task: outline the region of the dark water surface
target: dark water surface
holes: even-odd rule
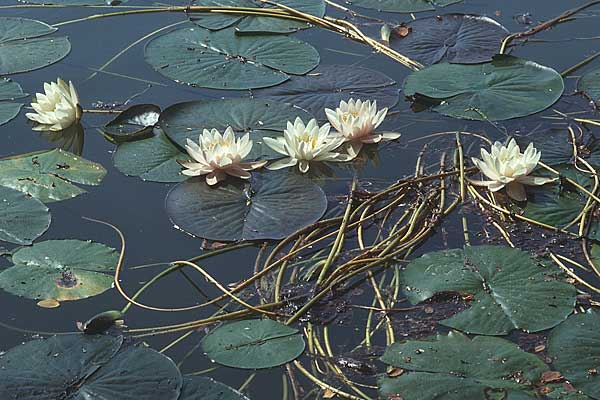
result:
[[[87,187],[89,194],[50,205],[53,220],[50,229],[41,239],[90,239],[119,248],[119,242],[114,232],[104,226],[85,221],[81,217],[86,216],[112,222],[122,230],[127,240],[126,267],[187,258],[201,254],[201,242],[173,228],[164,210],[164,198],[172,185],[145,182],[133,177],[126,177],[113,167],[112,157],[115,146],[103,138],[95,129],[107,122],[109,117],[85,114],[83,122],[85,129],[84,157],[103,165],[109,171],[100,187]],[[163,26],[184,20],[182,14],[162,13],[136,16],[106,18],[64,26],[59,30],[70,37],[73,50],[62,62],[34,72],[11,76],[30,94],[40,91],[42,82],[55,80],[58,75],[74,82],[79,91],[83,107],[90,110],[96,102],[121,103],[137,95],[130,103],[155,103],[164,108],[176,102],[244,95],[248,93],[198,89],[175,83],[158,74],[143,59],[143,45],[135,46],[107,69],[112,73],[126,75],[131,78],[100,73],[91,80],[85,79],[117,52],[139,38]],[[430,133],[475,127],[491,138],[505,139],[501,127],[446,119],[432,112],[413,113],[402,98],[396,108],[399,112],[386,122],[386,128],[403,132],[400,142],[380,147],[378,167],[370,164],[361,171],[361,178],[391,182],[414,171],[415,162],[423,143],[409,141]],[[108,309],[120,309],[125,303],[114,289],[86,300],[63,303],[58,309],[40,309],[35,302],[0,292],[3,313],[0,322],[24,330],[47,332],[75,331],[75,322]],[[598,35],[599,8],[584,13],[577,19],[535,36],[536,41],[515,49],[513,53],[561,71],[600,50],[600,41],[579,39]],[[369,48],[345,39],[336,34],[315,28],[296,35],[317,47],[321,55],[321,64],[346,64],[359,65],[381,71],[400,83],[410,71],[382,55],[373,54]],[[490,0],[468,1],[440,10],[444,13],[455,12],[481,14],[495,19],[513,32],[529,28],[513,20],[514,15],[530,13],[534,24],[556,16],[565,10],[587,2],[571,0]],[[29,127],[22,112],[14,121],[0,128],[1,143],[0,157],[49,148],[51,144]],[[251,275],[256,252],[253,247],[211,259],[202,265],[222,283],[236,282]],[[198,301],[197,294],[180,276],[176,275],[160,283],[143,298],[145,303],[165,307],[190,305]],[[212,309],[188,313],[159,313],[133,309],[127,315],[126,322],[132,328],[182,322],[207,317]],[[87,9],[0,9],[0,15],[33,18],[52,24],[103,11]],[[252,399],[281,399],[281,369],[259,372],[247,392]],[[362,339],[363,329],[347,324],[335,329],[336,350],[347,349]],[[124,283],[130,294],[164,267],[159,266],[135,271],[124,271]],[[0,347],[4,350],[32,338],[36,334],[0,327]],[[339,179],[323,181],[333,207],[336,203],[333,193],[347,193],[349,185],[348,173],[338,168]],[[250,372],[220,368],[208,375],[238,388]],[[202,336],[193,335],[170,350],[166,353],[178,362]],[[183,367],[184,372],[198,371],[214,365],[198,351]],[[449,247],[463,246],[462,235],[457,223],[446,223]],[[385,14],[356,7],[356,11],[393,22],[410,21],[410,15]],[[159,336],[147,340],[158,350],[175,338]],[[443,247],[438,234],[430,239],[420,252]],[[568,77],[566,94],[574,90],[575,79]],[[152,1],[129,1],[127,5],[150,5]],[[506,133],[513,134],[513,126],[508,122]],[[327,14],[343,16],[330,7]],[[5,0],[1,5],[13,3]]]

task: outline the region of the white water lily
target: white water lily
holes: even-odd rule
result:
[[[526,200],[526,193],[523,185],[542,185],[553,181],[557,178],[551,178],[528,176],[537,166],[542,154],[531,143],[522,154],[515,140],[511,139],[508,145],[504,145],[499,142],[495,142],[491,148],[491,154],[484,149],[481,149],[481,160],[476,158],[472,158],[473,162],[490,181],[475,181],[474,184],[488,187],[490,191],[496,192],[506,187],[508,196],[518,201],[522,201]]]
[[[334,152],[344,141],[343,137],[330,135],[330,125],[328,124],[319,127],[316,119],[311,119],[306,125],[298,116],[293,123],[288,121],[283,137],[273,138],[264,137],[264,143],[277,152],[286,157],[276,161],[267,166],[267,169],[274,170],[297,165],[302,173],[306,173],[309,169],[310,161],[348,161],[350,157]]]
[[[67,128],[80,120],[82,115],[83,111],[79,103],[79,98],[76,89],[70,80],[68,84],[59,77],[56,82],[44,83],[44,93],[36,93],[36,100],[30,104],[35,112],[26,114],[27,118],[39,124],[32,129],[42,131],[59,131]]]
[[[387,107],[377,111],[377,101],[366,101],[350,99],[349,102],[341,101],[338,108],[334,110],[326,108],[325,112],[330,123],[350,144],[348,151],[351,156],[356,156],[364,144],[373,143],[377,143],[381,141],[393,140],[400,137],[399,133],[388,132],[376,133],[375,130],[383,121],[387,114]]]
[[[205,129],[199,136],[199,142],[197,143],[188,139],[185,147],[189,155],[192,157],[193,161],[183,161],[179,163],[186,168],[182,173],[188,176],[199,176],[206,175],[206,182],[210,185],[214,185],[223,180],[229,175],[243,179],[249,179],[251,175],[248,171],[256,169],[265,165],[268,161],[243,162],[243,160],[251,151],[253,143],[249,138],[248,132],[241,138],[236,137],[231,127],[227,127],[223,135],[216,129],[209,130]]]

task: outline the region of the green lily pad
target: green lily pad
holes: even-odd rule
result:
[[[237,36],[232,28],[218,31],[209,31],[196,27],[175,30],[150,41],[146,47],[145,54],[146,61],[162,74],[171,79],[195,86],[218,89],[246,89],[273,86],[288,80],[291,75],[301,75],[308,72],[319,64],[319,55],[315,48],[305,42],[286,36]]]
[[[114,161],[115,167],[125,175],[140,177],[142,180],[167,183],[180,182],[188,178],[181,174],[182,166],[176,161],[181,160],[186,160],[190,157],[183,152],[160,130],[156,130],[156,134],[150,138],[122,143],[118,146],[114,156]]]
[[[184,377],[181,394],[178,400],[249,400],[247,397],[238,391],[224,384],[209,378],[192,376],[194,377]]]
[[[103,132],[113,140],[118,143],[132,140],[143,137],[152,132],[154,126],[158,121],[161,111],[160,107],[152,104],[138,104],[120,112],[118,116],[104,126]]]
[[[590,99],[594,101],[597,106],[600,106],[600,67],[586,73],[579,79],[578,86],[578,90],[583,91]]]
[[[41,202],[37,199],[24,194],[22,192],[6,187],[0,186],[0,241],[8,242],[23,245],[29,245],[46,231],[50,225],[51,217],[48,208]]]
[[[373,9],[380,11],[403,13],[409,13],[427,11],[432,11],[442,7],[461,2],[463,0],[352,0],[351,5],[356,6]]]
[[[37,243],[30,247],[25,247],[15,252],[12,256],[13,266],[4,270],[0,274],[0,288],[13,294],[32,299],[52,299],[58,302],[81,299],[97,295],[111,288],[113,281],[113,273],[118,261],[118,254],[116,250],[105,245],[88,241],[72,240],[51,240]]]
[[[208,101],[203,100],[176,104],[164,110],[160,117],[159,124],[166,134],[176,143],[183,148],[188,138],[197,142],[200,134],[205,129],[218,129],[222,134],[229,125],[238,136],[248,133],[253,141],[253,148],[247,159],[268,159],[281,158],[280,154],[275,152],[262,141],[263,136],[277,137],[282,135],[288,121],[294,121],[298,116],[306,122],[313,117],[301,109],[290,105],[274,101],[268,101],[260,99],[236,98]]]
[[[298,330],[269,319],[245,320],[226,324],[217,328],[208,334],[201,342],[203,351],[215,362],[226,366],[247,369],[258,369],[274,367],[292,361],[303,353],[305,346],[304,341]]]
[[[50,400],[65,399],[81,400],[86,399],[143,400],[177,400],[180,393],[182,382],[182,377],[174,363],[167,357],[151,349],[132,346],[120,350],[123,339],[119,337],[77,334],[60,336],[31,341],[11,349],[0,357],[0,397],[4,399]]]
[[[429,253],[411,262],[401,274],[405,287],[404,291],[411,304],[417,304],[432,297],[437,293],[454,292],[475,297],[469,308],[441,322],[441,324],[473,334],[504,335],[515,329],[520,329],[530,332],[536,332],[551,328],[563,321],[574,309],[576,292],[575,287],[559,280],[553,276],[557,271],[542,268],[525,252],[516,249],[499,246],[466,246],[464,250],[458,249]]]
[[[188,13],[190,20],[201,27],[213,30],[220,30],[235,25],[236,32],[249,34],[256,33],[288,33],[311,27],[308,23],[286,19],[248,15],[240,15],[225,14],[192,12]],[[293,8],[298,11],[319,17],[323,16],[325,12],[325,4],[323,0],[283,0],[277,3]],[[237,7],[262,8],[272,8],[274,7],[264,3],[248,0],[195,0],[192,5],[201,6],[214,6]]]
[[[404,83],[404,95],[418,99],[421,96],[440,103],[432,108],[435,111],[451,117],[475,120],[488,120],[492,121],[503,120],[529,115],[544,110],[556,102],[562,94],[564,89],[563,79],[555,70],[524,59],[510,56],[495,56],[493,62],[471,65],[440,63],[413,73],[407,77]]]
[[[303,176],[281,172],[253,172],[254,179],[250,182],[243,182],[234,178],[228,179],[222,184],[212,187],[205,183],[203,177],[189,179],[175,186],[168,194],[166,200],[166,212],[176,227],[193,236],[219,241],[230,241],[272,239],[281,239],[301,228],[310,225],[321,218],[327,207],[327,199],[321,188]]]
[[[501,398],[509,400],[532,399],[538,398],[532,386],[548,368],[537,356],[524,352],[515,344],[500,338],[478,336],[471,340],[466,336],[457,332],[452,332],[447,335],[438,335],[434,340],[395,343],[387,348],[381,360],[386,363],[406,370],[404,374],[395,378],[382,377],[379,381],[379,393],[386,398],[396,395],[406,399],[435,400],[491,399]]]
[[[50,202],[69,199],[87,192],[72,183],[77,183],[87,185],[99,185],[106,173],[105,169],[99,164],[92,162],[60,149],[53,150],[30,153],[7,158],[0,160],[0,185],[14,188],[37,198],[44,202]]]
[[[580,391],[595,399],[600,399],[600,375],[595,372],[599,367],[598,362],[600,355],[600,346],[598,334],[600,327],[600,314],[591,310],[586,313],[573,315],[555,329],[551,334],[548,345],[548,354],[554,359],[553,366]]]
[[[57,29],[40,21],[30,19],[14,17],[0,17],[0,75],[6,75],[30,71],[45,67],[59,61],[68,55],[71,49],[70,43],[67,37],[46,36],[57,31]]]
[[[16,103],[15,100],[28,96],[23,92],[21,86],[8,78],[0,78],[0,126],[10,121],[18,115],[23,105],[22,103]]]

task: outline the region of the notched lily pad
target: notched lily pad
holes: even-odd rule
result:
[[[247,369],[257,369],[273,367],[284,364],[295,359],[304,351],[305,345],[304,341],[298,330],[269,319],[255,320],[245,320],[226,324],[217,328],[207,335],[201,342],[203,351],[214,361],[225,366]]]
[[[28,95],[24,93],[20,85],[8,78],[0,78],[0,126],[10,121],[17,116],[24,104],[15,102],[15,101]]]
[[[138,104],[120,112],[118,116],[104,126],[103,132],[113,140],[118,143],[138,139],[152,132],[153,127],[158,121],[161,111],[160,107],[152,104]]]
[[[583,91],[598,107],[600,104],[600,68],[597,68],[584,74],[580,79],[578,83],[578,90]]]
[[[48,208],[40,201],[19,191],[4,186],[0,186],[0,241],[8,242],[23,245],[29,245],[46,231],[50,225],[51,217]]]

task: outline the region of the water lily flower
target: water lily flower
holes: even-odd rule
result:
[[[491,154],[484,149],[481,149],[481,160],[476,158],[472,158],[473,162],[490,181],[477,181],[471,183],[481,186],[487,186],[490,191],[496,192],[506,187],[507,195],[515,200],[520,201],[526,200],[526,194],[524,185],[543,185],[557,179],[551,178],[528,176],[537,166],[542,154],[530,143],[523,154],[520,149],[515,140],[511,139],[508,145],[504,145],[499,142],[495,142],[491,148]]]
[[[206,181],[208,185],[214,185],[223,180],[229,175],[243,179],[249,179],[251,175],[248,171],[256,169],[265,165],[268,161],[244,162],[242,161],[251,151],[253,143],[249,138],[248,132],[241,138],[236,137],[231,127],[227,127],[223,135],[216,129],[209,130],[204,129],[202,134],[200,134],[198,143],[188,139],[185,147],[189,155],[192,157],[193,161],[183,161],[179,163],[186,169],[181,172],[188,176],[199,176],[206,175]]]
[[[263,139],[265,144],[285,157],[268,165],[266,169],[273,170],[298,165],[300,172],[305,173],[309,170],[310,161],[347,161],[351,158],[333,151],[337,148],[344,142],[344,137],[331,135],[329,123],[319,127],[316,119],[311,119],[306,125],[298,116],[293,123],[288,121],[283,137],[273,138],[266,137]]]
[[[44,83],[44,93],[37,93],[35,101],[30,104],[35,112],[25,114],[27,118],[39,124],[32,129],[40,131],[59,131],[67,128],[80,120],[82,115],[83,111],[79,103],[79,98],[76,89],[70,80],[68,84],[59,77],[56,82]]]
[[[392,132],[378,133],[374,132],[377,127],[382,123],[387,114],[387,107],[377,111],[377,101],[366,101],[350,99],[349,102],[341,101],[339,107],[334,110],[326,108],[325,112],[330,123],[350,144],[348,150],[349,154],[356,156],[364,144],[373,143],[377,143],[381,141],[393,140],[399,138],[401,134]]]

